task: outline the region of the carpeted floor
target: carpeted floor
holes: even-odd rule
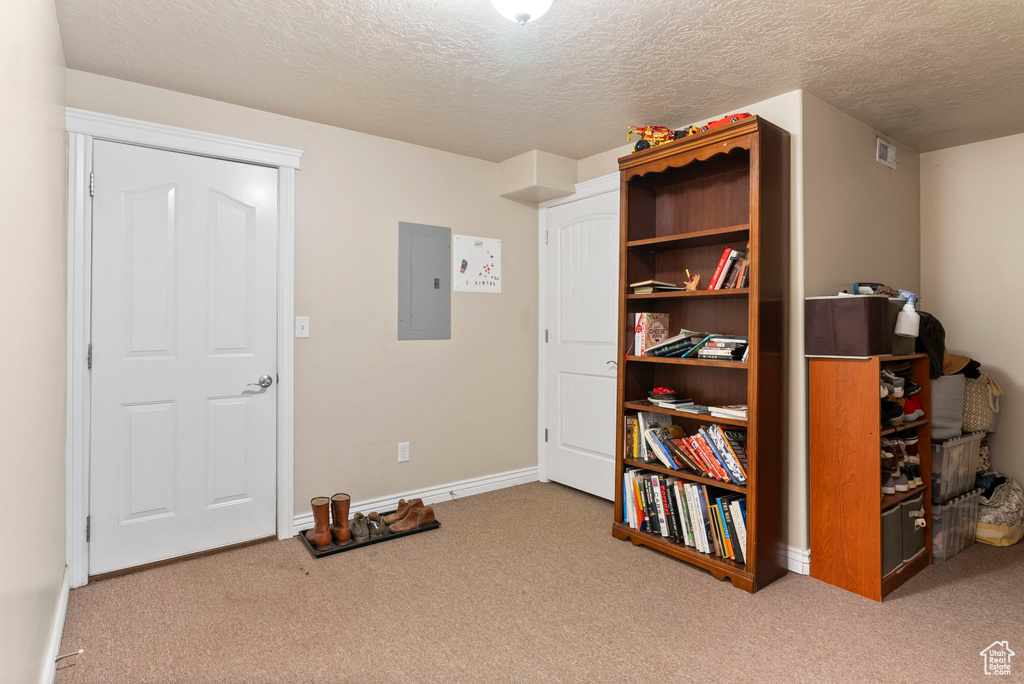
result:
[[[611,504],[557,485],[536,483],[436,505],[442,529],[314,561],[297,539],[271,542],[96,583],[72,592],[61,652],[85,648],[85,654],[59,664],[58,684],[170,682],[565,682],[796,681],[959,682],[983,678],[980,650],[1001,639],[1024,655],[1024,544],[1004,549],[976,545],[946,564],[931,566],[880,605],[803,576],[790,575],[752,596],[688,565],[610,537]]]

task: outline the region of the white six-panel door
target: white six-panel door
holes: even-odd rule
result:
[[[97,141],[94,147],[92,326],[92,401],[90,483],[90,575],[94,575],[272,535],[275,531],[276,459],[276,382],[264,388],[257,381],[276,380],[277,222],[277,169],[109,142]]]
[[[616,346],[619,229],[618,192],[609,192],[545,209],[547,230],[546,324],[547,336],[542,390],[545,394],[547,411],[546,470],[548,479],[609,499],[613,499],[615,442]]]

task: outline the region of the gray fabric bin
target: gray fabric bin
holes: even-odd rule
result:
[[[900,519],[902,530],[902,561],[907,562],[924,550],[926,539],[926,528],[923,493],[900,503]]]
[[[882,576],[888,575],[900,566],[903,561],[903,550],[901,505],[897,504],[882,512],[881,520],[882,530]]]

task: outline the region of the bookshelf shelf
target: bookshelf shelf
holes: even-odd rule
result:
[[[640,468],[702,484],[741,493],[746,493],[747,489],[745,486],[728,483],[694,474],[688,471],[680,470],[675,470],[656,463],[649,463],[634,459],[624,459],[625,466]]]
[[[748,427],[748,422],[744,420],[720,417],[717,417],[667,409],[651,404],[645,400],[631,401],[624,402],[623,407],[631,410],[652,412],[665,414],[670,416],[708,423],[740,427]]]
[[[895,494],[883,495],[881,503],[881,507],[883,510],[895,504],[924,492],[926,485],[923,485],[911,488],[906,492],[896,492]]]
[[[725,368],[740,369],[745,369],[749,368],[749,364],[741,361],[730,361],[711,359],[666,357],[650,356],[626,356],[626,362],[653,363],[663,363],[677,365],[687,365]]]
[[[744,590],[754,593],[788,572],[776,549],[783,543],[786,408],[782,392],[785,381],[782,370],[787,325],[783,304],[789,296],[789,133],[756,116],[678,141],[620,158],[619,165],[621,181],[619,311],[619,363],[617,383],[617,438],[614,537],[651,548],[702,568]],[[652,471],[721,492],[746,494],[746,564],[704,552],[662,536],[630,528],[623,515],[623,478],[627,468]],[[690,436],[703,424],[746,429],[747,483],[745,487],[633,459],[624,449],[625,420],[639,411],[667,415]],[[747,362],[718,360],[627,356],[633,340],[633,321],[639,312],[668,315],[670,330],[686,329],[747,337],[751,351]],[[652,280],[682,284],[689,273],[701,275],[705,289],[726,249],[749,253],[749,287],[734,289],[632,293],[628,283]],[[644,397],[656,386],[671,387],[705,405],[747,404],[748,420],[737,420],[664,409],[630,397]]]
[[[747,239],[750,228],[749,224],[740,225],[664,236],[627,242],[627,248],[632,250],[643,249],[654,251],[676,249],[721,244]]]
[[[881,430],[880,435],[884,436],[895,433],[896,431],[910,429],[920,427],[929,424],[929,420],[926,418],[916,421],[906,422],[898,426],[886,428]]]
[[[681,299],[697,297],[709,297],[730,298],[747,297],[749,293],[749,288],[732,288],[734,289],[712,290],[680,291],[671,291],[641,294],[635,294],[631,293],[627,295],[627,299],[634,300],[657,299]]]

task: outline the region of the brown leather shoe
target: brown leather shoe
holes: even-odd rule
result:
[[[329,506],[330,500],[326,497],[316,497],[311,500],[311,504],[314,520],[314,527],[305,532],[306,539],[320,551],[325,551],[330,549],[332,537],[329,528]]]
[[[333,520],[333,524],[329,528],[334,542],[339,546],[344,546],[350,541],[351,535],[348,522],[348,515],[351,503],[350,496],[344,493],[337,493],[331,497],[331,502],[330,506]]]
[[[388,525],[396,523],[405,518],[409,511],[413,508],[418,507],[423,507],[423,500],[418,498],[408,501],[401,498],[397,510],[393,513],[383,517],[383,522]]]
[[[422,506],[411,509],[406,517],[397,523],[393,524],[388,528],[394,533],[407,532],[435,521],[434,513],[432,508]]]

